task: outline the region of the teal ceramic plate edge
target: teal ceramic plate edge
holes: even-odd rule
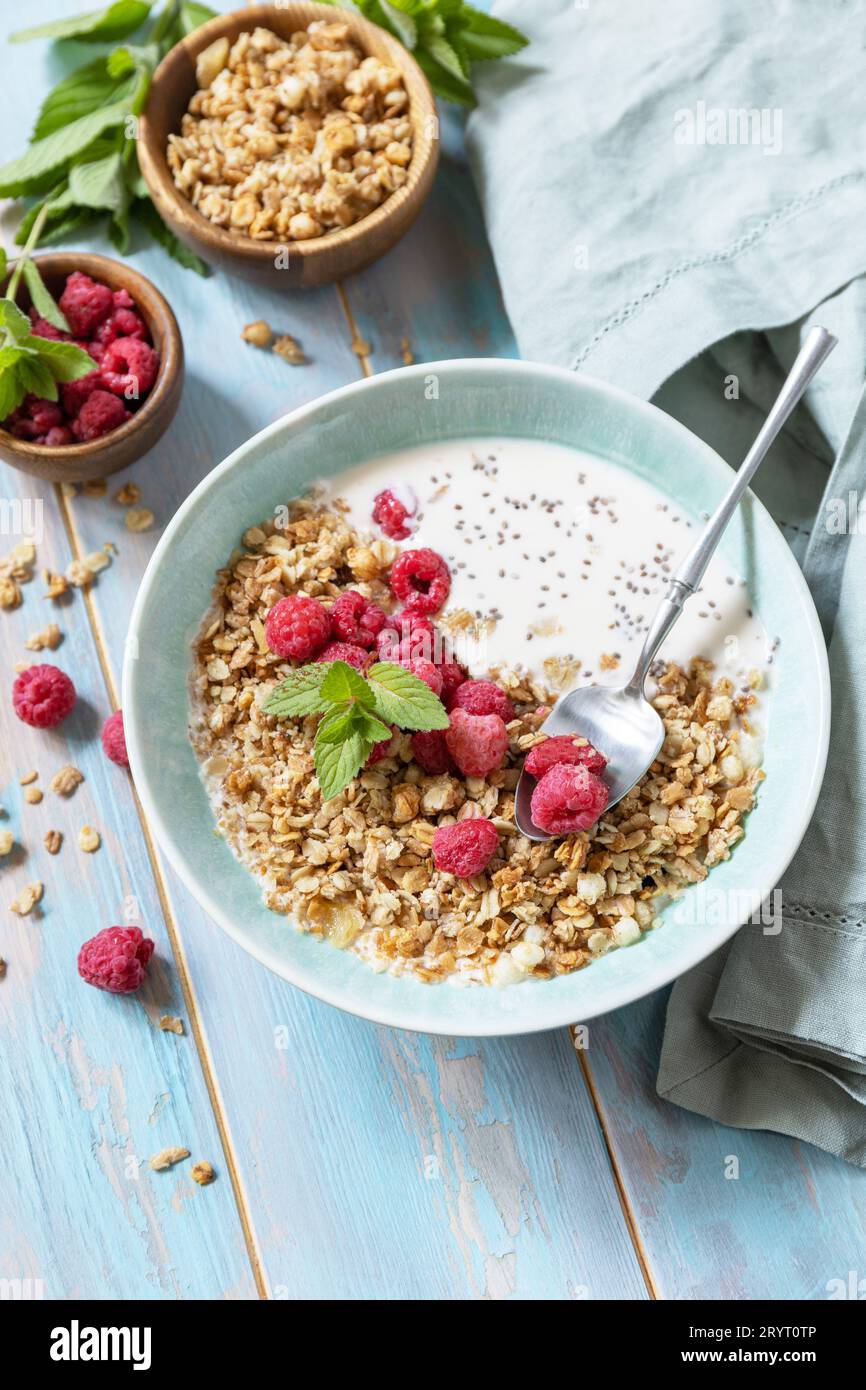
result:
[[[780,639],[764,759],[767,775],[741,844],[710,876],[716,907],[704,922],[681,910],[693,889],[663,913],[664,925],[631,947],[612,952],[582,971],[550,981],[526,983],[502,989],[432,985],[376,973],[357,958],[304,934],[263,905],[255,881],[215,833],[213,817],[187,737],[190,643],[210,600],[214,576],[246,529],[313,482],[383,453],[416,443],[472,436],[541,438],[593,452],[650,481],[696,519],[711,509],[730,481],[731,470],[711,449],[660,410],[596,379],[533,363],[491,359],[456,360],[403,367],[338,389],[265,428],[216,467],[191,494],[167,527],[144,576],[131,620],[123,673],[123,709],[133,777],[148,821],[172,867],[215,922],[267,968],[328,1003],[376,1022],[417,1031],[463,1036],[494,1036],[539,1031],[583,1020],[625,1005],[663,986],[724,944],[749,913],[748,903],[766,898],[779,880],[808,826],[824,774],[830,725],[829,673],[824,642],[809,590],[782,535],[757,499],[748,495],[724,538],[723,553],[749,586],[753,602],[769,634]]]

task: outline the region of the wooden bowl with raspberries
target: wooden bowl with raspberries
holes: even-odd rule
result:
[[[165,298],[149,280],[123,263],[101,255],[59,251],[33,257],[43,281],[68,320],[70,332],[62,332],[37,314],[23,282],[15,296],[18,307],[31,318],[34,336],[72,341],[94,359],[94,372],[77,380],[59,383],[57,402],[29,396],[0,423],[0,457],[19,470],[51,482],[76,482],[105,477],[130,465],[154,446],[172,420],[180,400],[184,370],[183,344],[177,321]]]
[[[409,230],[431,188],[439,153],[439,127],[435,102],[428,81],[412,55],[389,34],[354,11],[288,0],[283,4],[251,5],[204,23],[171,49],[155,72],[137,137],[140,167],[155,205],[176,236],[211,265],[270,286],[287,290],[333,282],[377,260]]]

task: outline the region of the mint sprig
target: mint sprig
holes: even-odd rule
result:
[[[37,216],[44,214],[41,230],[42,244],[58,240],[84,222],[107,217],[109,238],[122,255],[129,249],[131,222],[139,224],[183,266],[207,275],[208,267],[173,235],[151,201],[137,164],[136,123],[146,103],[153,71],[170,48],[217,13],[197,0],[165,0],[158,14],[153,0],[114,0],[103,9],[45,23],[10,35],[11,43],[36,39],[69,40],[84,44],[119,44],[65,76],[43,100],[27,150],[0,168],[0,197],[34,198],[15,236],[19,245],[27,242]]]
[[[324,0],[341,8],[354,9],[392,34],[413,54],[427,77],[434,92],[448,100],[469,106],[476,105],[471,82],[474,62],[501,58],[517,53],[528,43],[528,39],[514,27],[459,0]]]
[[[386,662],[373,665],[364,677],[345,661],[326,663],[315,663],[295,669],[270,695],[263,705],[263,712],[279,718],[304,717],[321,713],[314,744],[314,760],[322,797],[327,801],[345,789],[365,764],[375,744],[390,738],[392,725],[414,732],[448,728],[449,719],[441,701],[424,682],[401,666]]]

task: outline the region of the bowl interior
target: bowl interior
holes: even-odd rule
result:
[[[349,1011],[396,1026],[461,1035],[520,1033],[582,1020],[638,998],[670,980],[721,944],[777,882],[805,831],[823,775],[830,724],[826,651],[809,593],[785,541],[758,500],[747,498],[722,541],[727,560],[747,581],[755,607],[769,634],[780,639],[763,763],[768,776],[741,841],[729,861],[713,869],[714,912],[684,911],[693,890],[663,912],[664,927],[570,976],[501,989],[435,986],[375,973],[355,957],[294,930],[290,921],[265,909],[254,880],[213,832],[213,817],[186,734],[190,644],[208,604],[215,572],[239,542],[242,531],[317,479],[410,443],[483,435],[547,439],[595,453],[650,481],[695,516],[712,508],[729,481],[730,470],[716,454],[660,411],[590,378],[528,363],[483,360],[420,364],[345,387],[277,422],[245,444],[206,478],[177,514],[152,559],[134,611],[124,676],[124,709],[135,781],[157,835],[177,871],[213,918],[260,961],[299,986]]]
[[[362,50],[401,70],[409,99],[409,116],[413,126],[413,150],[406,183],[369,214],[347,228],[329,231],[323,236],[290,243],[292,258],[311,259],[323,250],[371,236],[407,200],[436,151],[437,129],[436,108],[422,73],[407,51],[378,26],[368,23],[359,14],[301,0],[289,0],[285,4],[253,5],[207,22],[173,48],[156,70],[140,134],[144,173],[155,197],[183,218],[187,232],[197,234],[198,241],[270,267],[279,243],[257,240],[220,228],[203,216],[174,184],[166,158],[168,135],[180,133],[182,118],[198,86],[194,70],[198,54],[223,35],[233,43],[240,34],[262,25],[285,39],[317,19],[347,23],[351,36]]]

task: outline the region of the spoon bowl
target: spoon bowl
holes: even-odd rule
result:
[[[609,790],[609,807],[617,803],[641,778],[658,755],[664,740],[664,725],[659,715],[638,689],[631,685],[616,688],[589,685],[569,692],[558,701],[542,728],[548,736],[575,734],[584,737],[608,759],[604,780]],[[538,841],[549,839],[548,833],[535,826],[531,814],[531,797],[537,780],[524,770],[519,780],[515,798],[515,817],[518,828],[527,838]]]

